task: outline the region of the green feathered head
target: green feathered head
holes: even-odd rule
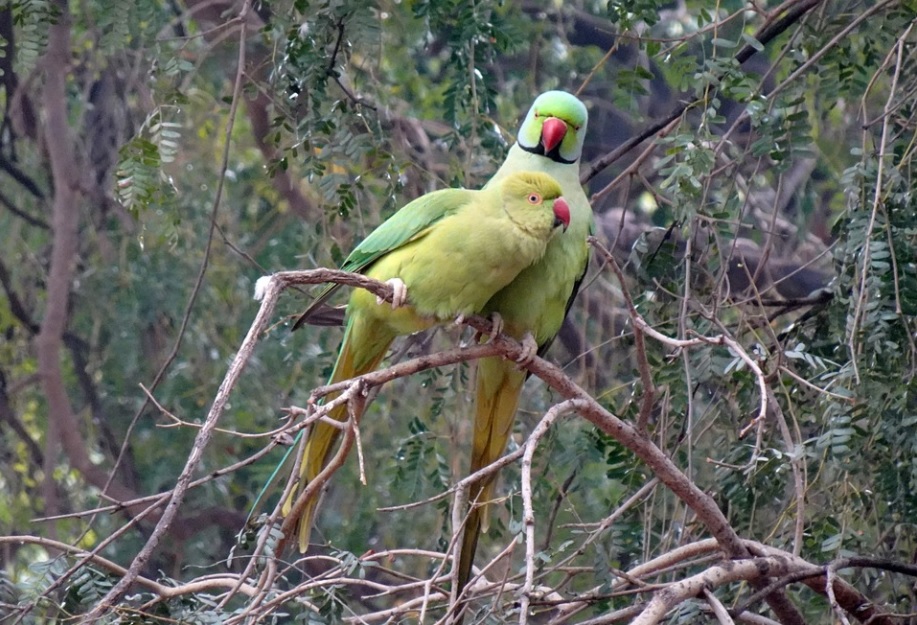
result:
[[[529,219],[540,212],[539,216],[549,218],[547,209],[553,211],[553,227],[562,226],[565,232],[569,226],[570,220],[570,209],[568,203],[561,197],[562,189],[558,181],[546,173],[531,171],[524,171],[511,174],[501,181],[504,201],[504,209],[512,216],[530,214]]]
[[[522,149],[564,163],[576,163],[581,155],[588,119],[587,110],[583,102],[573,95],[563,91],[548,91],[538,96],[531,107],[518,133],[517,142]]]

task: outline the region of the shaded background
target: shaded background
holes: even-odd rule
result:
[[[578,92],[591,114],[582,167],[602,241],[614,251],[641,314],[668,336],[727,333],[756,354],[790,426],[789,440],[774,424],[740,440],[758,404],[755,380],[724,347],[675,352],[651,341],[647,348],[658,396],[649,434],[697,484],[715,496],[739,534],[786,548],[796,531],[791,460],[805,470],[804,556],[816,562],[859,552],[910,562],[915,551],[917,420],[913,395],[915,302],[914,94],[917,90],[913,2],[816,1],[775,4],[631,1],[605,2],[260,2],[247,13],[244,66],[239,68],[239,6],[228,2],[78,3],[14,1],[1,7],[0,141],[0,534],[43,536],[90,549],[138,514],[138,506],[91,516],[72,513],[171,489],[224,372],[257,310],[251,296],[255,279],[272,271],[335,265],[366,233],[412,197],[447,185],[481,186],[504,156],[534,95],[552,87]],[[447,500],[393,513],[376,509],[433,497],[465,474],[472,364],[425,373],[385,387],[363,420],[368,486],[359,485],[353,461],[335,477],[314,535],[329,553],[446,548],[451,531]],[[568,594],[603,587],[613,573],[704,535],[681,503],[659,488],[577,553],[589,529],[650,478],[650,471],[592,427],[573,418],[555,430],[539,452],[535,493],[546,562],[576,555],[549,578]],[[289,405],[301,405],[330,372],[341,331],[331,327],[291,333],[285,316],[263,337],[200,468],[203,476],[263,450]],[[550,357],[616,415],[634,419],[641,399],[631,328],[614,275],[596,260]],[[282,452],[277,451],[195,488],[144,574],[189,579],[226,558]],[[46,545],[4,542],[0,547],[7,603],[27,602],[66,567]],[[502,479],[506,510],[479,549],[494,555],[519,531],[518,468],[510,467]],[[914,587],[894,577],[862,572],[854,577],[865,594],[907,611]],[[56,589],[39,613],[85,609],[106,582],[102,577]],[[320,618],[389,606],[392,598],[336,597],[324,589],[311,599],[330,608]],[[112,561],[128,564],[153,527],[149,519],[136,523],[102,552]],[[527,432],[554,399],[536,379],[527,385],[517,430]],[[400,342],[395,359],[449,345],[459,337],[455,330]],[[428,576],[428,562],[393,557],[386,565],[409,575]],[[236,71],[243,83],[224,169],[223,160]],[[281,302],[283,316],[303,308],[307,293],[287,293]],[[812,622],[830,622],[824,603],[810,604]],[[591,604],[596,614],[616,604],[606,597]],[[310,560],[301,566],[311,574],[327,565]]]

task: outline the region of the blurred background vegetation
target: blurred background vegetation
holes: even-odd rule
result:
[[[725,346],[676,351],[650,339],[646,346],[657,397],[649,435],[699,487],[713,495],[738,533],[821,563],[858,553],[911,564],[917,551],[917,427],[915,315],[917,311],[917,42],[914,0],[662,1],[333,0],[239,3],[226,0],[108,1],[5,0],[0,15],[0,535],[52,539],[89,550],[124,527],[136,510],[72,514],[172,489],[214,395],[258,308],[251,298],[256,278],[274,271],[335,266],[363,236],[401,205],[424,192],[448,186],[480,186],[499,165],[531,100],[547,88],[576,92],[591,114],[582,169],[603,240],[622,266],[638,310],[656,329],[674,338],[725,333],[758,358],[779,413],[741,438],[760,401],[755,378]],[[371,566],[355,556],[398,549],[445,551],[451,536],[449,500],[403,510],[376,510],[433,497],[464,476],[467,465],[472,364],[428,372],[385,386],[364,417],[362,428],[368,485],[360,485],[354,457],[335,477],[312,538],[325,545],[276,582],[275,594],[331,567],[383,583],[399,574],[426,580],[437,565],[419,554],[395,552]],[[597,525],[652,477],[652,471],[587,422],[570,417],[539,447],[534,487],[544,584],[558,592],[537,609],[543,622],[579,622],[634,603],[608,593],[616,573],[707,535],[682,501],[656,486],[597,533]],[[288,329],[309,295],[290,291],[238,384],[197,474],[203,477],[265,449],[289,405],[301,405],[329,373],[341,335],[340,328]],[[634,420],[642,398],[632,328],[614,273],[596,260],[550,357],[615,415]],[[280,449],[192,489],[164,543],[142,572],[171,585],[246,564],[243,547],[227,562],[256,497],[284,451]],[[90,609],[118,576],[91,566],[61,578],[74,560],[46,540],[1,542],[0,617],[47,623]],[[368,586],[315,586],[305,601],[289,600],[264,611],[273,618],[331,623],[398,606],[406,597],[371,596]],[[121,602],[121,620],[221,622],[246,609],[244,596],[220,606],[204,591],[140,609],[152,595],[140,587]],[[859,569],[846,576],[866,597],[894,612],[914,612],[914,581],[876,569]],[[519,468],[511,465],[500,478],[506,505],[480,546],[479,563],[499,553],[520,531]],[[98,554],[127,567],[153,526],[147,518],[120,534]],[[556,398],[532,378],[518,419],[518,443]],[[826,598],[792,585],[789,594],[812,624],[834,622]],[[483,598],[472,615],[482,622],[515,622],[513,595]],[[400,342],[394,359],[454,344],[460,334],[454,330]],[[700,604],[688,601],[672,622],[703,622]],[[488,577],[497,580],[521,567],[521,548]],[[584,610],[559,617],[558,606],[585,593]],[[416,622],[420,615],[406,608],[389,622]],[[723,591],[727,604],[742,591],[738,584]]]

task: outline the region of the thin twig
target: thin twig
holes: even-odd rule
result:
[[[579,407],[581,402],[577,400],[567,400],[552,407],[535,427],[526,442],[526,447],[522,462],[521,489],[523,505],[523,522],[525,534],[525,577],[520,600],[520,608],[519,625],[527,625],[531,596],[534,586],[535,560],[535,518],[532,491],[532,465],[535,451],[541,438],[545,436],[556,421],[568,412]]]
[[[683,102],[663,119],[653,123],[611,152],[595,160],[587,166],[580,176],[581,183],[586,184],[599,173],[646,140],[664,129],[684,115],[686,111],[702,101],[706,95],[698,99]],[[754,35],[755,39],[762,45],[766,45],[824,0],[789,0],[770,12],[770,17]],[[738,63],[743,63],[757,52],[756,48],[746,44],[734,57]],[[829,45],[819,50],[818,58],[834,46]],[[884,5],[897,0],[887,0],[880,5]],[[808,61],[801,69],[809,67]]]
[[[148,540],[132,561],[127,572],[80,622],[94,623],[125,593],[143,568],[176,516],[189,486],[192,474],[196,469],[228,398],[228,391],[234,386],[235,380],[241,373],[253,348],[257,335],[250,332],[234,362],[235,368],[231,367],[219,390],[203,427],[199,432],[184,468],[177,481],[168,505]],[[239,12],[240,29],[237,73],[234,82],[232,100],[227,120],[221,170],[213,204],[207,241],[197,279],[187,306],[176,346],[180,341],[203,282],[209,262],[217,215],[225,182],[232,140],[232,134],[236,113],[240,99],[245,58],[247,31],[246,17],[251,7],[251,0],[246,0]],[[262,306],[258,316],[263,320],[272,313],[271,306]]]
[[[113,575],[122,576],[127,575],[127,569],[97,554],[91,553],[69,544],[47,538],[31,536],[0,536],[0,545],[6,544],[11,545],[34,544],[45,548],[79,556],[87,563],[91,563],[104,569]],[[166,586],[143,576],[137,576],[135,582],[145,587],[162,599],[169,599],[216,588],[227,588],[235,585],[237,581],[233,575],[222,575],[198,579],[188,583],[177,586]],[[242,593],[249,594],[254,590],[250,585],[242,584]]]
[[[862,247],[862,262],[856,291],[856,302],[848,330],[850,359],[856,383],[860,383],[856,343],[858,331],[868,294],[867,281],[870,272],[871,258],[871,240],[882,201],[886,159],[890,156],[887,152],[890,119],[887,114],[883,119],[880,142],[878,148],[875,187],[872,205],[864,237],[866,242]],[[895,47],[897,58],[888,97],[883,111],[888,112],[894,100],[901,71],[904,53],[903,47],[905,39],[913,27],[913,22],[903,36],[899,38]],[[869,135],[868,129],[863,131],[864,155],[866,139]],[[897,279],[896,281],[896,298],[897,296]]]

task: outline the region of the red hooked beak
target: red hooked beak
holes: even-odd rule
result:
[[[542,143],[546,154],[552,152],[562,141],[567,131],[567,126],[565,122],[560,119],[553,117],[549,117],[543,122],[542,129]]]
[[[558,197],[554,202],[553,209],[555,217],[554,226],[556,227],[562,225],[565,232],[569,226],[570,220],[570,208],[566,201],[562,197]]]

